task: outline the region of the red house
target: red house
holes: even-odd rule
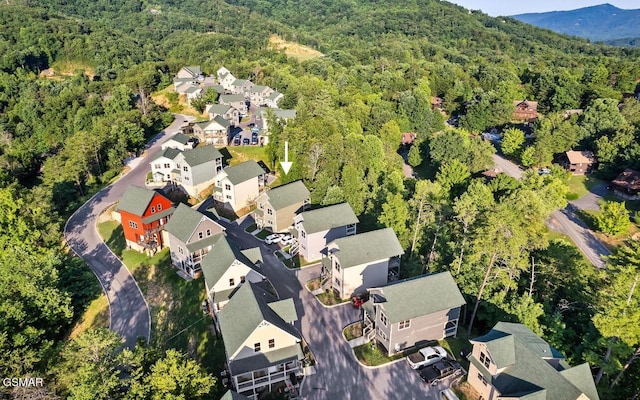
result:
[[[168,199],[158,192],[131,185],[130,185],[122,196],[117,208],[121,216],[121,221],[126,242],[128,248],[138,251],[153,254],[163,248],[162,230],[175,209],[173,203]]]

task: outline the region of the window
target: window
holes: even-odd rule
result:
[[[235,283],[234,278],[230,278],[229,281],[229,285],[231,286],[235,286]]]
[[[268,343],[268,347],[271,349],[275,347],[275,339],[269,339]]]
[[[154,168],[157,169],[163,168],[162,167],[162,165],[160,164],[154,164]]]
[[[380,328],[378,328],[378,334],[382,339],[383,340],[387,340],[387,337],[384,331]]]
[[[187,176],[185,176],[184,179],[185,181],[189,181],[189,177]]]
[[[381,310],[380,315],[380,320],[383,324],[384,326],[388,326],[388,321],[386,316]]]
[[[254,344],[254,352],[259,352],[261,349],[261,343],[259,342],[255,343]]]
[[[182,254],[184,253],[183,249],[184,248],[180,247],[179,246],[178,251],[181,255]]]
[[[176,169],[180,169],[180,164],[176,164]]]
[[[245,282],[246,278],[245,276],[241,276],[240,278],[240,282],[243,283]]]
[[[211,236],[211,230],[209,229],[206,230],[206,235],[207,237]]]
[[[479,381],[481,381],[484,386],[487,386],[487,381],[484,376],[480,373],[479,372],[477,376]]]
[[[259,208],[262,209],[264,208],[264,203],[260,202],[258,205]]]
[[[158,203],[157,208],[158,211],[161,211],[162,209],[162,204]]]
[[[231,197],[233,196],[229,195],[224,196],[226,197],[226,199],[230,200],[233,198]]]
[[[156,212],[156,210],[154,206],[151,207],[151,212],[152,214]]]
[[[491,361],[489,357],[483,352],[481,352],[480,355],[480,362],[487,368],[489,368]]]
[[[271,209],[267,209],[267,214],[269,215],[273,215],[273,210]]]
[[[199,239],[203,239],[204,235],[203,236],[203,232],[199,232],[198,235]]]
[[[401,330],[406,329],[410,327],[410,320],[406,320],[404,321],[400,321],[399,324],[399,328],[397,329]]]
[[[138,229],[138,226],[136,222],[130,221],[129,220],[129,225],[131,228]]]
[[[231,185],[227,184],[225,184],[225,190],[231,190]]]
[[[301,235],[302,238],[306,238],[306,233],[304,231],[300,231]]]
[[[339,278],[337,276],[336,278],[335,276],[334,281],[337,286],[341,286],[341,282]]]
[[[337,261],[333,262],[335,263],[335,266],[336,272],[340,272],[340,268],[341,268],[339,263]]]
[[[183,171],[188,172],[188,168],[189,167],[185,166],[183,167]]]
[[[164,168],[168,168],[166,169],[170,168],[170,164],[169,163],[165,163],[164,166]]]

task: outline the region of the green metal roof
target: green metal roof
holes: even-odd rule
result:
[[[277,300],[276,298],[251,282],[248,281],[243,284],[240,287],[225,306],[218,314],[221,331],[227,355],[231,356],[242,346],[247,339],[259,326],[263,322],[267,322],[301,340],[300,335],[292,325],[284,321],[268,304]],[[273,352],[266,351],[260,354],[266,355]]]
[[[152,200],[155,194],[160,194],[151,190],[133,185],[129,185],[120,199],[117,210],[128,212],[135,215],[142,216],[146,210],[148,205]]]
[[[378,289],[386,301],[381,304],[391,323],[396,323],[436,312],[459,307],[466,303],[449,271],[432,274],[397,282]]]
[[[290,183],[273,188],[264,194],[268,199],[269,203],[273,209],[277,210],[285,208],[295,204],[300,203],[310,198],[310,193],[302,181],[295,181]]]
[[[305,232],[309,234],[328,230],[334,228],[358,223],[359,220],[348,203],[341,203],[309,211],[305,211],[300,214]]]
[[[194,149],[181,152],[184,159],[187,164],[192,167],[213,161],[219,158],[223,158],[222,154],[212,145],[208,145],[204,146],[199,146]]]
[[[229,167],[225,168],[224,171],[227,175],[230,182],[235,185],[244,182],[248,180],[265,174],[265,172],[255,160],[251,160]]]
[[[250,268],[255,269],[254,264],[233,244],[223,234],[214,245],[212,250],[202,259],[201,266],[204,277],[208,287],[212,288],[229,268],[234,261],[238,260]]]
[[[249,400],[249,398],[245,396],[230,390],[224,394],[220,400]]]
[[[180,203],[176,209],[172,217],[165,227],[165,230],[183,242],[186,243],[203,219],[207,218],[206,216],[183,203]]]
[[[404,251],[391,227],[377,230],[358,234],[337,239],[332,242],[337,246],[338,250],[333,253],[338,260],[342,268],[347,268],[383,259],[401,255]]]

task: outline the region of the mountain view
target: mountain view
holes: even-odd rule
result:
[[[640,18],[640,9],[630,10],[621,9],[609,4],[604,4],[567,11],[559,11],[513,15],[514,19],[539,27],[549,29],[555,32],[586,38],[595,41],[603,42],[620,40],[616,43],[623,43],[623,39],[630,40],[640,37],[640,26],[638,22]]]
[[[558,24],[582,29],[598,22],[601,36],[572,37],[511,18],[496,18],[440,0],[14,0],[0,5],[0,399],[148,400],[345,399],[487,399],[508,398],[633,400],[640,394],[640,49],[610,46],[598,40],[634,41],[637,15],[608,5],[583,9],[580,20],[564,15]]]

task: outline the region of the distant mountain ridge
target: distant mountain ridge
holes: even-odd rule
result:
[[[568,11],[555,11],[551,12],[522,14],[512,16],[518,20],[539,27],[548,29],[556,32],[585,38],[595,41],[610,41],[631,38],[640,38],[640,9],[628,10],[618,8],[610,4],[605,4]]]

